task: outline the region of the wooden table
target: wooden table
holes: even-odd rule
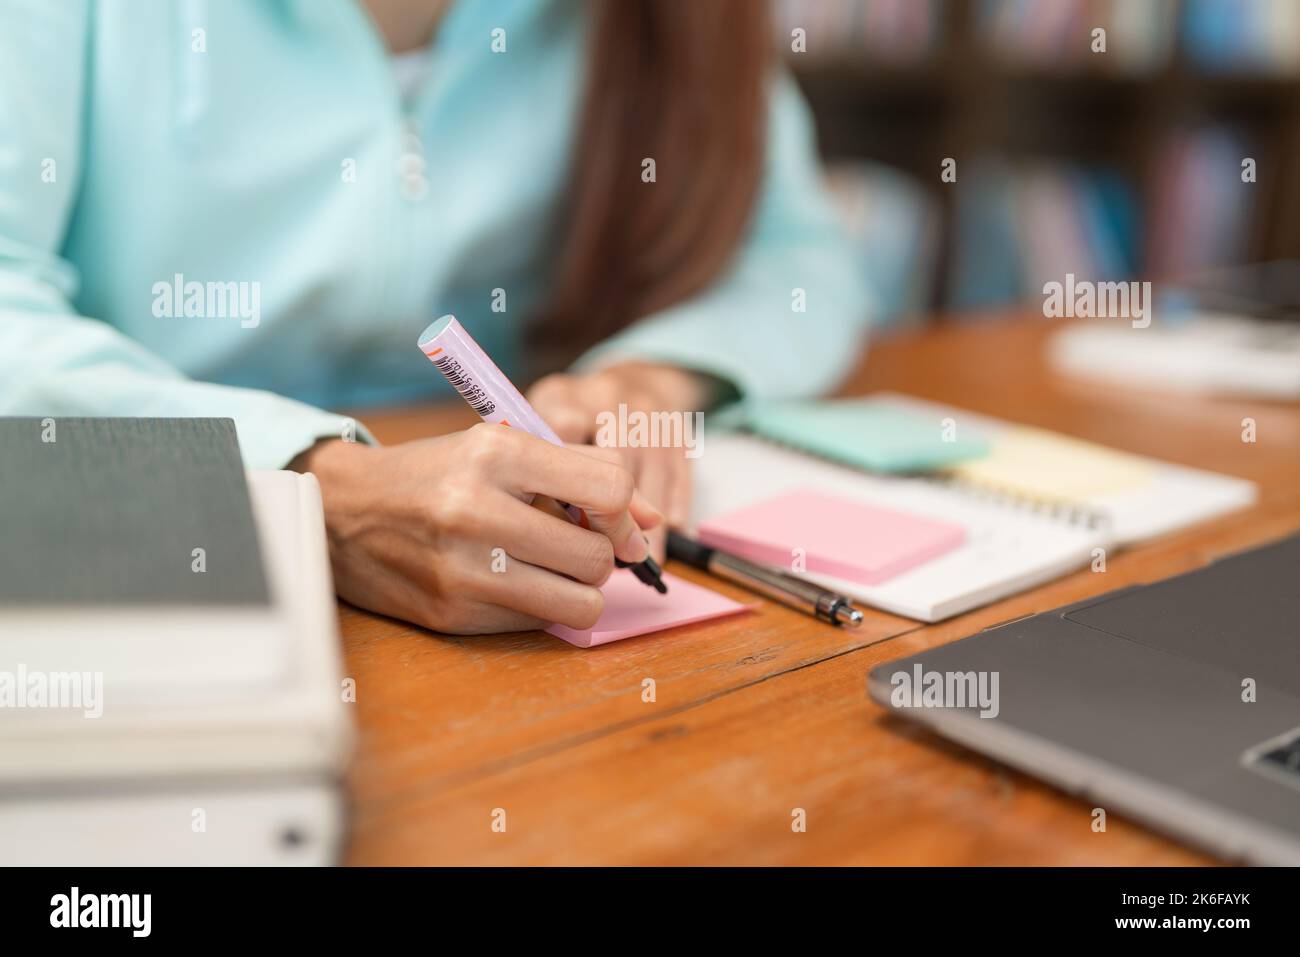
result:
[[[1093,833],[1089,806],[888,715],[865,697],[865,675],[883,661],[935,647],[1001,621],[1142,581],[1160,579],[1300,528],[1300,406],[1256,401],[1211,401],[1066,382],[1049,375],[1043,356],[1047,321],[996,319],[878,340],[845,392],[896,389],[1177,462],[1251,478],[1262,487],[1257,507],[1113,556],[1102,575],[1087,570],[934,626],[868,610],[863,628],[840,631],[768,602],[757,613],[583,651],[538,632],[475,638],[448,637],[341,606],[347,673],[356,679],[359,745],[350,777],[353,812],[349,864],[1124,864],[1208,864],[1207,856],[1112,815],[1106,833]],[[360,415],[382,441],[391,442],[465,427],[473,417],[461,406]],[[1241,442],[1242,418],[1257,422],[1258,443]],[[656,701],[642,701],[642,680],[656,680]],[[806,833],[790,827],[795,808],[806,811]],[[751,595],[710,580],[710,587],[748,601]],[[496,809],[505,810],[505,832],[492,830]],[[705,582],[691,570],[673,567],[674,573]]]

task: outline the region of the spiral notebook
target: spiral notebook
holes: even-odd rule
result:
[[[1161,461],[1068,436],[898,394],[881,393],[878,400],[921,414],[955,422],[958,432],[976,435],[988,442],[989,454],[939,471],[937,479],[980,495],[1002,499],[1010,504],[1104,527],[1116,545],[1134,544],[1249,506],[1257,499],[1257,486],[1245,479]]]
[[[825,457],[800,452],[792,442],[777,443],[747,433],[713,436],[698,464],[695,522],[703,522],[806,486],[871,505],[892,508],[962,525],[967,530],[964,544],[880,584],[869,586],[815,573],[807,576],[877,608],[926,621],[938,621],[1089,565],[1100,550],[1147,539],[1251,504],[1257,490],[1249,481],[1167,463],[898,394],[882,392],[862,401],[901,410],[930,423],[942,423],[987,444],[987,454],[921,475],[886,475],[857,470]]]
[[[938,621],[1050,579],[1088,563],[1093,549],[1108,543],[1102,530],[1085,522],[1069,521],[1038,510],[1014,508],[993,500],[955,490],[947,483],[923,478],[865,473],[744,434],[727,434],[710,437],[706,452],[697,462],[694,520],[702,526],[718,517],[775,498],[796,488],[815,488],[831,496],[956,524],[966,530],[963,543],[879,584],[867,585],[809,571],[805,576],[878,609],[925,621]]]
[[[854,444],[874,445],[878,440],[871,434],[879,421],[892,414],[915,424],[929,437],[943,427],[948,444],[969,453],[947,462],[937,462],[926,473],[929,479],[987,499],[999,499],[1018,508],[1053,514],[1057,519],[1104,525],[1117,544],[1140,542],[1252,504],[1256,498],[1257,488],[1248,480],[1169,463],[1064,435],[897,393],[882,392],[853,401],[856,407],[872,413],[855,422],[847,416],[848,404],[834,403],[846,411],[836,434],[842,449],[826,448],[827,435],[811,430],[814,441],[806,441],[793,421],[785,423],[780,436],[750,425],[760,436],[820,458],[863,467],[846,449]]]

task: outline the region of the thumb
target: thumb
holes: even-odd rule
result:
[[[639,528],[645,530],[654,529],[665,522],[665,515],[646,498],[638,489],[634,489],[633,494],[628,506],[628,511]],[[621,466],[626,464],[623,456],[618,450],[583,444],[571,444],[567,447],[582,454]]]
[[[653,529],[663,524],[666,517],[642,495],[639,491],[635,491],[629,505],[629,511],[638,526],[644,530]]]

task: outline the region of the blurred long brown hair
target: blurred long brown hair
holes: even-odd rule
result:
[[[702,289],[726,268],[749,222],[763,169],[766,83],[772,41],[762,0],[589,0],[593,22],[585,100],[562,232],[561,253],[549,301],[530,333],[540,364],[553,367],[639,317],[674,304]],[[643,161],[655,160],[655,182],[643,182]]]

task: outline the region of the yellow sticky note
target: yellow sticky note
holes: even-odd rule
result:
[[[1026,427],[1017,427],[995,436],[990,455],[954,466],[949,472],[960,479],[1015,495],[1051,502],[1082,503],[1093,497],[1141,487],[1151,481],[1151,464],[1140,457],[1049,431]]]

